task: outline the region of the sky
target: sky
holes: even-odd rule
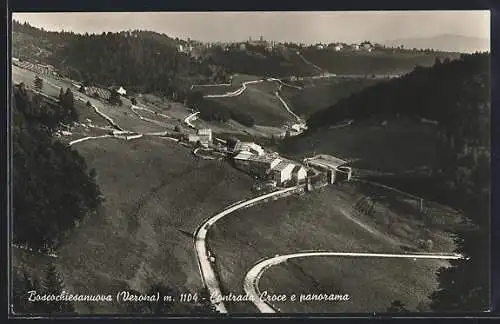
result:
[[[345,42],[352,43],[366,40],[380,42],[396,39],[430,37],[447,34],[484,38],[490,40],[490,11],[375,11],[327,12],[322,12],[141,12],[125,13],[121,12],[109,13],[13,13],[13,19],[23,22],[27,22],[36,27],[57,31],[63,30],[78,33],[99,33],[138,29],[155,31],[169,36],[208,42],[217,41],[243,41],[249,38],[256,39],[261,36],[268,40],[310,43],[325,42]]]

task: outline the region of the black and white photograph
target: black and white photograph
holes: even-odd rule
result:
[[[13,12],[10,30],[10,141],[11,213],[9,217],[9,304],[11,317],[33,317],[117,315],[122,316],[200,317],[229,315],[366,314],[482,313],[490,311],[491,151],[491,119],[490,10],[449,11],[406,11],[74,12]]]

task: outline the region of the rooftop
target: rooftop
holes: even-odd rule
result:
[[[242,151],[238,153],[234,158],[234,159],[243,160],[249,160],[249,159],[253,154],[249,152],[245,151]]]
[[[293,164],[292,164],[287,161],[282,161],[274,167],[271,169],[277,171],[281,171],[285,169],[291,165],[293,166]]]
[[[295,165],[294,169],[291,171],[294,173],[298,172],[301,168],[302,168],[306,169],[301,165]]]
[[[199,135],[207,135],[212,133],[212,130],[208,128],[209,129],[199,129],[198,132]]]
[[[271,155],[252,155],[249,159],[249,160],[261,162],[266,163],[271,163],[277,159],[278,159],[278,157]]]

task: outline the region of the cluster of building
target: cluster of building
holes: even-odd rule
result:
[[[210,129],[198,129],[197,134],[192,134],[188,135],[188,141],[191,143],[199,143],[204,147],[209,147],[212,143],[212,130]]]
[[[233,160],[236,167],[259,178],[267,180],[274,180],[278,186],[289,182],[298,183],[303,183],[307,177],[307,171],[305,167],[298,163],[284,158],[275,153],[267,153],[257,144],[250,142],[243,142],[237,141],[232,150],[234,155]]]
[[[332,50],[339,52],[344,51],[357,51],[362,50],[370,52],[375,49],[376,45],[368,41],[366,41],[359,44],[355,43],[356,44],[336,43],[325,44],[323,43],[319,43],[315,45],[315,48],[319,50],[323,50],[327,49]]]
[[[206,46],[197,43],[193,45],[193,44],[188,42],[187,44],[178,44],[177,47],[178,52],[186,54],[195,59],[199,59],[203,54],[203,50],[207,48],[208,46],[204,45]]]
[[[238,49],[244,52],[247,48],[247,46],[262,46],[269,52],[282,45],[275,41],[264,40],[262,36],[258,39],[254,41],[250,36],[248,41],[240,42],[209,42],[205,43],[194,41],[189,39],[185,42],[179,43],[177,47],[178,52],[183,53],[190,56],[195,58],[199,58],[206,50],[210,48],[214,48],[218,47],[225,51],[229,51],[231,49]]]

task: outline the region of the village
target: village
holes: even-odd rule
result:
[[[208,159],[222,159],[226,156],[235,168],[252,176],[257,182],[256,189],[267,191],[280,187],[288,187],[305,185],[307,192],[319,187],[343,181],[349,181],[352,177],[352,168],[347,166],[348,162],[328,155],[320,155],[305,159],[300,163],[284,157],[255,143],[241,141],[235,138],[224,140],[213,137],[211,128],[197,130],[196,134],[190,134],[186,137],[181,135],[180,140],[185,139],[195,148],[193,152],[197,156]]]
[[[348,162],[329,155],[320,155],[304,159],[301,163],[274,152],[255,143],[242,141],[234,137],[225,140],[214,136],[212,129],[195,127],[191,122],[197,119],[195,112],[181,122],[187,127],[176,126],[173,130],[168,130],[158,133],[148,133],[142,134],[132,131],[110,128],[107,136],[128,140],[145,136],[163,136],[192,149],[194,155],[200,158],[211,160],[228,160],[233,167],[253,177],[255,181],[254,190],[260,192],[268,192],[284,188],[296,186],[304,186],[306,191],[311,191],[329,184],[350,180],[352,176],[352,169],[348,166]],[[106,103],[114,92],[119,98],[119,102],[129,97],[126,89],[122,86],[112,86],[107,88],[78,84],[72,81],[73,85],[83,94]],[[23,61],[13,58],[13,64],[41,75],[49,75],[54,78],[60,78],[52,66]],[[131,103],[130,108],[139,118],[143,118],[136,110],[149,110],[135,105],[135,99],[130,99]],[[59,136],[67,136],[72,133],[67,130],[58,133]],[[261,44],[268,43],[261,39],[257,41],[248,42]],[[88,126],[92,127],[92,120],[87,120]]]

